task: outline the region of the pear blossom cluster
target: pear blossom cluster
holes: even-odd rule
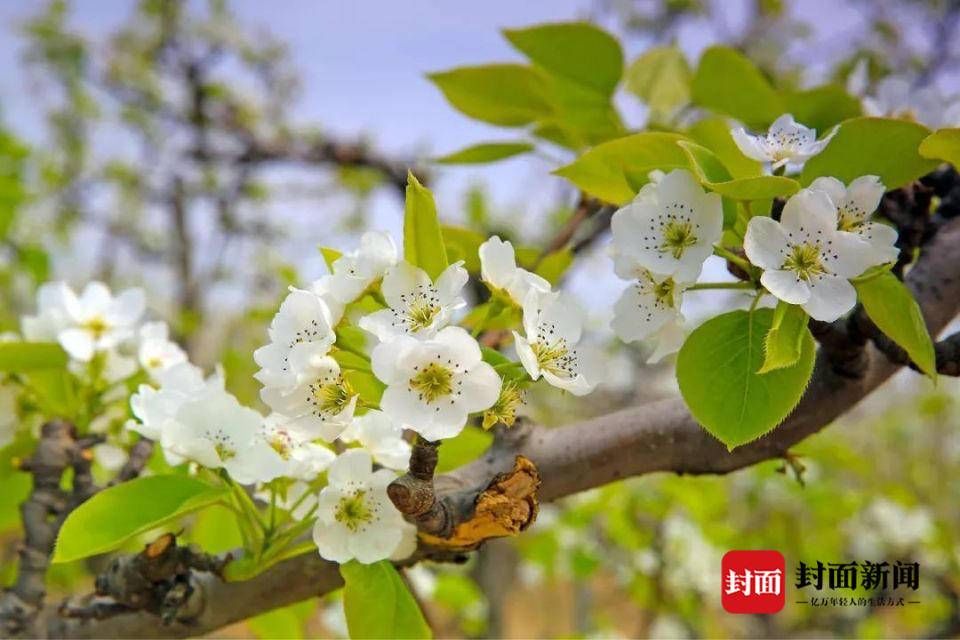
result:
[[[615,213],[611,221],[615,275],[631,283],[615,304],[611,327],[624,342],[652,339],[658,345],[648,361],[655,362],[679,349],[685,337],[681,307],[684,292],[696,282],[704,263],[721,237],[723,221],[722,203],[719,194],[705,192],[691,173],[683,169],[677,169],[644,185],[633,201]]]
[[[851,281],[873,267],[894,262],[899,253],[895,228],[872,219],[886,188],[877,176],[865,175],[845,184],[834,177],[820,177],[787,200],[779,220],[766,216],[750,217],[742,243],[749,264],[758,269],[760,287],[788,305],[800,305],[812,319],[832,322],[851,310],[856,302],[856,291]],[[680,348],[685,338],[681,308],[685,292],[695,286],[706,258],[721,248],[723,217],[721,197],[715,193],[705,193],[692,173],[682,168],[666,174],[654,172],[632,201],[612,216],[612,255],[617,276],[631,283],[615,304],[611,326],[619,338],[627,342],[651,339],[657,346],[648,361],[655,362]],[[796,122],[789,113],[777,119],[766,134],[750,135],[742,128],[730,130],[733,140],[745,156],[765,163],[772,169],[797,168],[828,145],[836,130],[817,141],[816,132]]]
[[[878,206],[885,188],[876,176],[863,176],[846,185],[833,178],[820,178],[787,200],[779,222],[764,216],[753,217],[749,222],[744,240],[744,250],[750,262],[764,270],[759,281],[775,297],[789,304],[799,305],[814,319],[827,322],[835,321],[856,305],[856,291],[850,280],[863,274],[867,269],[895,260],[899,252],[895,245],[897,234],[893,228],[868,219]]]

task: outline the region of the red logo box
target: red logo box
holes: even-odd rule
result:
[[[726,553],[723,557],[721,565],[721,600],[723,608],[729,613],[742,614],[771,614],[779,612],[785,606],[786,569],[784,556],[779,551],[769,550],[734,550]]]

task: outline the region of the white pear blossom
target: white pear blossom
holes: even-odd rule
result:
[[[336,457],[335,453],[327,447],[304,438],[301,434],[288,428],[286,417],[278,414],[271,414],[263,420],[263,436],[267,443],[283,460],[283,470],[278,475],[284,477],[308,482],[313,480],[331,464]]]
[[[114,297],[105,284],[98,282],[90,282],[79,296],[71,289],[61,283],[54,283],[42,290],[39,300],[40,316],[25,321],[24,333],[32,336],[59,325],[56,338],[73,359],[88,362],[96,352],[112,349],[133,336],[136,325],[144,311],[145,303],[142,289],[128,289]]]
[[[683,292],[694,283],[675,280],[672,276],[659,276],[642,267],[634,267],[624,271],[622,260],[618,260],[617,274],[626,279],[632,279],[630,286],[624,291],[614,306],[614,316],[610,325],[618,337],[626,343],[646,339],[655,339],[656,347],[648,362],[656,362],[679,349],[685,337],[681,307]]]
[[[390,307],[377,311],[360,319],[359,326],[372,333],[382,341],[401,335],[412,335],[419,338],[430,338],[450,322],[454,312],[467,305],[460,292],[469,278],[462,261],[450,265],[439,275],[434,283],[424,270],[402,261],[388,269],[382,283],[382,293]]]
[[[764,270],[760,281],[774,296],[790,304],[800,305],[814,319],[830,322],[837,319],[852,308],[856,301],[856,291],[848,279],[858,276],[870,267],[881,263],[872,247],[856,235],[838,231],[838,210],[826,192],[813,189],[803,189],[788,200],[783,210],[781,222],[762,216],[751,218],[745,235],[744,249],[749,260]]]
[[[880,262],[890,262],[896,260],[900,250],[895,245],[898,235],[896,229],[892,226],[870,221],[871,214],[875,212],[885,191],[885,187],[877,176],[869,175],[856,178],[847,186],[834,177],[820,177],[813,181],[809,188],[822,190],[828,194],[838,210],[838,231],[856,234],[872,246]]]
[[[616,212],[611,221],[614,254],[662,275],[671,275],[680,280],[694,281],[699,274],[704,262],[713,252],[713,245],[721,239],[723,221],[722,204],[719,194],[705,193],[691,173],[683,169],[672,171],[656,183],[649,183],[632,202]]]
[[[445,327],[431,339],[420,341],[406,335],[376,346],[372,354],[372,364],[374,375],[387,385],[381,400],[381,409],[396,421],[417,432],[429,441],[456,436],[464,428],[469,413],[485,410],[495,403],[499,395],[502,380],[489,364],[482,361],[480,348],[475,339],[460,327]]]
[[[497,236],[493,236],[479,246],[479,256],[481,264],[481,279],[490,286],[493,290],[505,292],[517,305],[522,305],[528,292],[532,289],[543,292],[551,291],[550,283],[542,277],[527,270],[517,266],[515,251],[511,242],[502,240]]]
[[[917,87],[914,79],[903,76],[888,76],[878,83],[873,94],[863,98],[863,106],[866,113],[871,115],[913,120],[934,129],[960,126],[960,100],[957,96],[947,97],[935,83]]]
[[[265,387],[261,388],[261,398],[272,409],[288,419],[287,428],[311,439],[318,437],[332,443],[350,424],[356,407],[358,396],[343,376],[339,364],[329,355],[314,360],[300,371],[297,384],[293,388]]]
[[[601,366],[592,350],[576,349],[582,335],[583,313],[579,306],[566,294],[561,292],[543,293],[530,290],[523,306],[523,325],[525,336],[513,331],[517,352],[521,362],[532,379],[537,380],[542,376],[550,384],[579,396],[590,393],[599,382],[602,375]]]
[[[161,446],[180,458],[194,461],[207,468],[225,468],[233,479],[243,485],[269,481],[283,474],[286,469],[285,461],[267,440],[263,428],[264,418],[254,410],[242,406],[234,396],[221,389],[207,387],[179,407],[172,419],[167,420],[161,429]]]
[[[57,341],[60,332],[69,326],[70,321],[66,306],[66,299],[74,294],[67,284],[58,281],[45,283],[39,287],[37,294],[37,315],[21,317],[21,328],[25,341]]]
[[[389,558],[403,542],[404,528],[409,526],[389,499],[386,490],[388,485],[397,475],[387,468],[373,471],[371,454],[362,449],[350,449],[338,456],[328,469],[328,484],[320,492],[313,535],[314,540],[322,557],[333,562],[344,563],[354,559],[366,564]]]
[[[158,388],[145,384],[140,385],[137,392],[130,398],[131,411],[138,420],[127,423],[128,428],[150,439],[159,441],[165,424],[174,418],[182,405],[207,390],[224,390],[224,381],[219,372],[205,379],[201,370],[187,361],[158,372],[156,379]]]
[[[261,368],[254,376],[265,386],[290,390],[308,378],[314,365],[328,353],[336,338],[333,329],[333,319],[329,308],[320,297],[309,291],[292,288],[272,320],[268,331],[270,343],[254,351],[254,359]]]
[[[383,276],[387,269],[398,262],[398,250],[391,236],[385,232],[371,231],[362,235],[359,248],[352,252],[343,255],[332,264],[333,273],[331,278],[325,281],[325,286],[332,296],[344,304],[354,301],[372,284]]]
[[[140,327],[139,338],[138,358],[141,366],[155,379],[160,372],[180,363],[186,362],[187,356],[181,347],[169,339],[169,328],[165,322],[149,322]]]
[[[731,130],[731,134],[740,151],[749,158],[762,162],[769,162],[773,170],[789,163],[799,165],[823,151],[838,129],[833,129],[821,139],[817,140],[815,130],[796,122],[791,114],[784,114],[774,121],[767,133],[754,136],[749,134],[742,128]]]
[[[341,435],[340,439],[346,442],[355,442],[372,454],[374,462],[384,467],[401,471],[408,469],[411,452],[411,446],[403,437],[403,429],[384,412],[376,410],[371,410],[362,416],[356,417],[350,427]]]

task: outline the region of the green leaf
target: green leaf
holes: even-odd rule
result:
[[[462,67],[443,72],[429,74],[428,78],[438,86],[452,106],[472,118],[500,126],[524,126],[550,114],[551,108],[545,96],[546,88],[542,74],[527,66],[516,64],[493,64],[484,66]]]
[[[607,32],[592,24],[585,22],[568,22],[539,25],[522,29],[507,29],[503,32],[506,38],[535,64],[552,74],[561,77],[607,96],[612,95],[622,75],[623,69],[623,55],[619,42]]]
[[[610,96],[602,94],[560,76],[548,75],[546,81],[548,99],[553,111],[552,115],[541,119],[534,134],[575,150],[586,148],[622,136],[624,132],[623,124],[617,111],[613,105]]]
[[[533,150],[535,146],[526,142],[499,142],[497,143],[483,143],[472,145],[450,154],[436,158],[434,162],[442,164],[481,164],[494,162],[516,156]]]
[[[371,371],[366,371],[358,369],[345,369],[342,374],[346,380],[357,393],[362,401],[367,405],[373,407],[379,406],[382,395],[386,387],[379,379],[375,377]]]
[[[717,182],[705,183],[710,189],[728,198],[743,201],[763,200],[778,197],[785,197],[796,193],[800,188],[800,184],[795,180],[787,177],[771,175],[737,179],[724,182]]]
[[[389,638],[398,639],[431,638],[432,633],[411,593],[393,565],[385,560],[367,565],[352,561],[340,566],[340,571],[345,583],[344,592],[344,606],[350,638],[354,640]]]
[[[864,281],[854,281],[860,301],[869,317],[880,330],[905,350],[915,364],[935,382],[937,375],[934,347],[919,306],[906,286],[891,273],[886,272]]]
[[[408,173],[404,220],[404,257],[406,261],[423,269],[434,281],[448,265],[445,247],[438,219],[436,207],[432,193],[422,185],[412,173]]]
[[[336,249],[325,247],[320,247],[319,249],[327,267],[330,273],[333,274],[333,264],[344,254]]]
[[[695,173],[703,184],[710,185],[719,183],[724,184],[731,180],[731,176],[728,170],[714,153],[705,147],[690,141],[681,141],[677,143],[686,153],[689,162]],[[729,228],[735,224],[738,213],[736,203],[727,198],[722,199],[724,227]]]
[[[731,126],[726,117],[714,116],[699,121],[691,126],[687,133],[694,141],[713,152],[729,171],[732,178],[756,177],[763,174],[762,164],[745,156],[736,145],[731,134]]]
[[[773,310],[758,309],[751,312],[738,310],[712,318],[692,332],[679,352],[676,369],[681,394],[695,419],[708,431],[731,449],[756,439],[774,428],[789,414],[799,401],[812,374],[815,348],[810,335],[803,337],[800,360],[792,366],[761,375],[757,373],[764,361],[764,340],[773,323]]]
[[[898,188],[935,169],[938,163],[922,157],[918,150],[921,143],[929,134],[929,129],[917,123],[903,120],[866,117],[849,120],[840,125],[839,130],[824,151],[806,162],[800,178],[801,184],[808,185],[817,177],[833,176],[845,183],[864,175],[877,175],[888,190]]]
[[[473,426],[467,426],[456,437],[444,440],[438,450],[438,456],[437,473],[446,473],[464,465],[480,457],[489,447],[493,441],[493,434]]]
[[[746,56],[730,48],[715,45],[703,53],[693,79],[692,90],[693,102],[698,105],[736,118],[752,128],[765,128],[785,111],[784,101],[759,70]]]
[[[800,306],[791,305],[779,300],[773,316],[773,323],[764,340],[764,356],[763,366],[756,372],[763,375],[768,372],[793,366],[798,362],[801,356],[805,336],[812,337],[807,326],[808,316]]]
[[[861,102],[847,93],[842,87],[835,85],[825,85],[804,91],[787,92],[784,96],[786,104],[786,111],[792,114],[796,121],[815,129],[821,134],[840,122],[862,115]]]
[[[448,257],[451,263],[462,260],[467,271],[473,274],[479,274],[481,267],[478,251],[481,244],[488,239],[484,235],[467,228],[443,225],[441,229]]]
[[[926,137],[921,143],[919,149],[919,154],[925,158],[947,161],[955,167],[960,167],[960,127],[951,129],[941,129]]]
[[[30,342],[0,342],[0,371],[7,372],[26,372],[47,369],[64,369],[68,362],[68,356],[58,343]]]
[[[548,254],[541,259],[541,250],[534,247],[516,247],[516,256],[518,265],[539,275],[555,286],[573,262],[574,254],[568,247],[561,248]]]
[[[682,51],[676,45],[649,48],[631,64],[626,73],[626,87],[647,104],[657,119],[665,120],[679,108],[689,103],[691,95],[692,71]]]
[[[131,538],[187,514],[222,501],[227,493],[226,488],[214,486],[180,474],[143,477],[108,488],[98,493],[71,513],[64,522],[58,536],[53,559],[55,563],[67,562],[113,550]]]
[[[655,169],[667,171],[678,168],[688,168],[687,156],[676,143],[686,138],[678,134],[655,132],[646,132],[631,135],[598,145],[585,153],[572,163],[558,169],[554,173],[566,178],[583,190],[601,199],[614,204],[622,204],[631,200],[636,192],[627,176],[628,172],[633,176],[643,176]]]

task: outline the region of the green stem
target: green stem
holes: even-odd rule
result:
[[[686,290],[710,290],[721,289],[754,290],[757,286],[752,282],[708,282],[706,283],[698,283],[691,286]]]
[[[765,293],[761,288],[757,293],[750,307],[749,312],[752,314],[755,309]]]
[[[735,253],[719,245],[714,245],[714,254],[727,260],[737,265],[748,273],[751,273],[752,268],[749,262]]]

